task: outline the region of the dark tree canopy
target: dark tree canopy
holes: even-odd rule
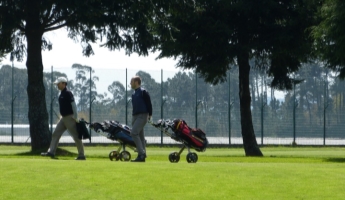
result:
[[[317,26],[313,27],[313,35],[315,39],[317,45],[316,50],[321,60],[325,61],[327,67],[338,73],[339,77],[343,79],[345,78],[345,58],[344,54],[345,50],[345,29],[344,25],[345,17],[345,1],[339,0],[325,0],[320,10],[319,15],[322,21]]]
[[[112,50],[124,48],[127,54],[135,52],[141,55],[147,55],[149,51],[155,43],[155,39],[151,33],[150,23],[152,19],[153,10],[151,1],[129,0],[119,0],[117,1],[107,0],[17,0],[0,0],[0,52],[11,53],[11,58],[22,61],[25,56],[28,76],[28,85],[27,89],[29,105],[28,115],[30,126],[31,145],[33,150],[43,149],[48,147],[50,142],[50,136],[48,126],[48,115],[46,106],[45,93],[43,81],[43,68],[41,51],[45,49],[51,49],[52,45],[49,40],[43,37],[45,32],[52,31],[62,28],[66,28],[68,32],[68,37],[81,43],[83,48],[83,54],[88,56],[94,53],[90,44],[99,40],[106,47]]]
[[[173,13],[167,17],[168,21],[161,24],[158,28],[161,32],[161,37],[162,45],[158,48],[162,51],[159,57],[172,57],[178,59],[178,66],[188,69],[196,68],[196,71],[202,75],[207,82],[216,83],[225,81],[225,76],[230,67],[231,63],[238,64],[237,57],[241,51],[249,53],[249,58],[254,57],[267,56],[270,61],[270,66],[267,72],[270,76],[274,77],[272,84],[276,87],[281,88],[291,88],[291,81],[288,75],[298,70],[302,61],[307,61],[308,56],[311,56],[311,50],[312,40],[308,35],[307,28],[316,23],[314,21],[316,9],[314,1],[280,0],[265,0],[261,1],[249,0],[240,1],[218,0],[199,0],[195,1],[183,1],[179,2],[173,7],[168,7],[166,13]]]
[[[270,61],[266,73],[273,77],[272,85],[279,88],[291,88],[293,81],[289,76],[300,68],[302,62],[307,60],[311,55],[312,42],[307,28],[313,25],[315,21],[314,15],[317,8],[314,0],[184,0],[162,1],[121,0],[117,1],[107,0],[16,0],[0,0],[0,52],[11,53],[13,57],[21,61],[26,53],[27,60],[29,112],[30,131],[32,140],[32,148],[36,149],[48,146],[50,141],[48,131],[48,118],[45,101],[45,92],[43,82],[43,68],[41,50],[53,48],[51,43],[43,37],[44,33],[61,28],[66,28],[71,39],[81,42],[84,55],[88,56],[94,54],[90,43],[100,40],[104,46],[112,50],[124,48],[127,54],[135,52],[141,55],[147,55],[150,50],[160,51],[159,58],[170,57],[178,59],[178,66],[187,69],[193,69],[208,82],[215,84],[226,80],[226,74],[232,64],[238,65],[239,77],[239,90],[242,133],[246,155],[262,155],[256,143],[251,114],[251,99],[249,85],[250,59],[264,57]]]
[[[273,77],[272,86],[282,89],[292,87],[293,81],[289,76],[300,68],[302,62],[307,60],[311,53],[313,43],[306,29],[315,23],[314,16],[316,9],[314,1],[302,0],[244,0],[240,1],[234,0],[189,0],[176,2],[175,6],[165,7],[161,14],[163,22],[157,25],[161,45],[157,48],[162,51],[159,57],[172,57],[178,59],[178,66],[187,69],[194,69],[208,82],[215,84],[226,80],[226,74],[232,64],[236,64],[239,69],[239,88],[242,134],[246,155],[255,156],[261,156],[262,154],[257,145],[252,122],[250,89],[249,85],[250,59],[264,57],[270,61],[266,72]]]
[[[83,49],[83,54],[87,56],[93,54],[92,48],[90,44],[99,40],[103,42],[105,46],[114,49],[126,48],[126,52],[129,54],[136,52],[142,55],[147,55],[149,50],[152,46],[154,40],[151,36],[149,27],[148,27],[152,12],[151,4],[136,0],[109,1],[103,0],[73,0],[69,1],[59,0],[50,0],[46,1],[38,0],[20,0],[16,1],[8,0],[4,0],[0,2],[0,22],[1,28],[0,41],[1,49],[8,53],[13,51],[17,59],[21,60],[25,54],[26,50],[25,37],[31,27],[28,27],[28,20],[35,17],[37,21],[35,22],[38,29],[35,31],[41,34],[61,28],[65,27],[68,31],[68,37],[74,40],[81,42]],[[42,38],[42,45],[43,49],[50,49],[52,44],[44,38]]]

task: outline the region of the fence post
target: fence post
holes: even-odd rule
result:
[[[16,97],[14,97],[14,65],[12,60],[12,69],[11,73],[12,78],[11,82],[12,86],[11,91],[12,95],[11,108],[11,141],[13,145],[14,141],[14,101]]]
[[[231,110],[232,106],[231,95],[231,73],[229,69],[228,76],[229,76],[228,78],[228,82],[229,86],[228,84],[229,89],[228,90],[228,121],[229,135],[228,137],[229,141],[229,145],[231,145]]]
[[[292,145],[297,145],[296,142],[296,108],[298,107],[298,103],[296,98],[296,94],[295,87],[296,89],[296,84],[299,84],[303,82],[305,80],[301,79],[297,80],[296,79],[294,75],[293,82],[293,141]]]
[[[295,118],[296,101],[295,94],[295,86],[296,84],[294,80],[293,87],[293,145],[296,144],[295,139],[296,135],[296,131]]]
[[[163,103],[164,105],[163,98],[163,71],[161,68],[161,118],[163,121]],[[161,145],[163,145],[163,132],[161,129]]]
[[[197,92],[198,94],[197,89],[197,82],[198,84],[197,79],[197,73],[195,70],[195,80],[196,78],[195,83],[195,105],[196,103],[195,110],[195,128],[198,128],[198,113],[197,115],[198,106],[199,104],[197,99],[198,97]]]
[[[128,85],[127,78],[127,67],[126,69],[126,79],[125,92],[125,96],[126,102],[125,100],[126,105],[125,112],[125,122],[127,126],[128,124],[128,96],[127,92],[128,93],[127,89]]]
[[[52,135],[53,132],[53,102],[55,98],[53,98],[53,83],[52,85],[53,81],[53,66],[51,66],[51,82],[50,86],[51,90],[51,97],[50,112],[50,131]]]
[[[261,77],[261,145],[263,145],[264,131],[264,106],[265,108],[264,96],[263,87],[264,83],[263,78],[263,74]]]
[[[90,81],[89,96],[89,102],[90,100],[89,109],[89,118],[91,124],[92,122],[92,101],[93,103],[92,96],[92,67],[90,67]],[[91,132],[91,127],[89,126],[90,142],[91,144],[91,137],[92,139]]]
[[[328,106],[328,91],[327,93],[328,87],[328,71],[326,71],[324,86],[324,103],[323,116],[324,114],[323,123],[323,145],[325,145],[326,139],[326,110]]]

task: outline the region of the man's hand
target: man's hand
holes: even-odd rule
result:
[[[152,123],[152,116],[149,116],[148,119],[148,123]]]

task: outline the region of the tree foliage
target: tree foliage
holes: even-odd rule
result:
[[[90,107],[90,103],[98,97],[99,98],[103,98],[103,95],[99,94],[98,94],[96,86],[96,81],[99,81],[99,77],[92,75],[96,72],[89,66],[85,66],[78,64],[73,64],[71,68],[76,70],[76,77],[74,83],[71,88],[74,92],[77,98],[79,98],[79,102],[76,106],[81,110],[86,110],[84,109]]]
[[[114,81],[111,85],[108,86],[108,91],[112,96],[112,98],[110,102],[115,105],[116,103],[125,98],[125,88],[123,84],[118,81]]]
[[[301,0],[264,0],[260,1],[252,0],[197,0],[195,1],[176,1],[176,5],[165,8],[161,13],[164,23],[157,25],[161,45],[157,48],[162,51],[158,57],[172,57],[179,60],[178,66],[187,69],[193,69],[208,82],[215,84],[226,80],[226,74],[232,63],[239,67],[239,86],[242,132],[246,155],[262,155],[257,145],[252,124],[251,101],[249,80],[250,70],[250,59],[264,57],[270,61],[266,70],[267,74],[273,77],[271,85],[280,89],[291,88],[293,81],[289,75],[299,70],[302,62],[307,60],[311,53],[313,41],[308,37],[307,28],[315,23],[314,16],[316,9],[314,1]],[[164,12],[169,14],[164,16]]]
[[[327,67],[336,72],[337,72],[340,78],[345,78],[345,59],[344,55],[345,49],[345,29],[343,25],[345,18],[345,2],[340,0],[325,0],[319,12],[319,17],[321,18],[321,22],[316,26],[314,26],[312,34],[315,39],[316,43],[316,50],[321,60],[325,61]]]
[[[149,50],[155,43],[155,39],[151,34],[150,23],[152,16],[151,2],[136,0],[122,0],[118,1],[102,0],[73,0],[69,1],[61,0],[0,0],[0,52],[11,53],[11,60],[16,59],[21,61],[26,57],[26,62],[28,77],[28,85],[27,90],[29,106],[28,114],[29,118],[31,138],[31,145],[33,150],[39,150],[48,148],[51,135],[48,128],[48,114],[46,108],[45,93],[43,79],[43,68],[41,51],[47,49],[51,49],[53,44],[50,43],[48,39],[44,37],[44,33],[62,28],[66,28],[68,32],[68,37],[81,43],[83,48],[82,53],[87,56],[94,54],[91,43],[100,41],[111,50],[125,48],[127,55],[136,52],[140,55],[147,55]]]
[[[94,54],[91,44],[99,40],[111,49],[116,49],[125,48],[128,54],[135,52],[146,56],[153,43],[154,39],[149,37],[150,35],[148,23],[151,20],[150,9],[151,4],[136,0],[131,0],[127,1],[123,0],[119,1],[97,0],[74,0],[70,1],[56,0],[43,1],[37,0],[32,1],[22,0],[14,1],[4,0],[0,2],[0,18],[1,30],[0,39],[1,49],[8,53],[13,51],[13,56],[21,61],[27,49],[25,37],[31,27],[28,27],[29,14],[35,15],[38,29],[36,31],[42,35],[46,32],[64,28],[68,29],[68,37],[81,43],[83,48],[82,53],[87,56]],[[48,38],[42,37],[42,49],[51,49],[53,44],[49,42]]]
[[[265,56],[270,60],[267,72],[270,76],[274,77],[272,85],[281,88],[292,88],[289,75],[299,69],[302,61],[306,61],[311,52],[312,39],[308,37],[307,28],[315,23],[315,13],[317,9],[314,1],[281,1],[273,0],[255,1],[251,0],[239,1],[200,0],[196,1],[184,1],[178,2],[174,7],[170,7],[163,13],[173,13],[167,16],[167,21],[158,26],[158,31],[160,29],[162,45],[158,46],[161,51],[160,57],[172,57],[178,59],[178,66],[187,69],[194,69],[204,77],[207,82],[216,83],[225,81],[226,73],[229,68],[231,63],[238,63],[238,56],[241,51],[249,53],[249,58]]]

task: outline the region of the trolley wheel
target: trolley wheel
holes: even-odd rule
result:
[[[198,159],[198,155],[196,153],[192,152],[190,153],[188,153],[186,157],[187,162],[190,163],[196,163]]]
[[[179,162],[180,158],[180,156],[177,152],[173,152],[169,154],[169,160],[171,163],[175,163]]]
[[[111,161],[115,160],[113,161],[117,161],[121,158],[118,156],[120,156],[118,152],[116,151],[111,151],[109,154],[109,158]]]
[[[119,156],[121,161],[130,161],[131,157],[131,154],[127,151],[123,151],[119,154],[121,155]]]

